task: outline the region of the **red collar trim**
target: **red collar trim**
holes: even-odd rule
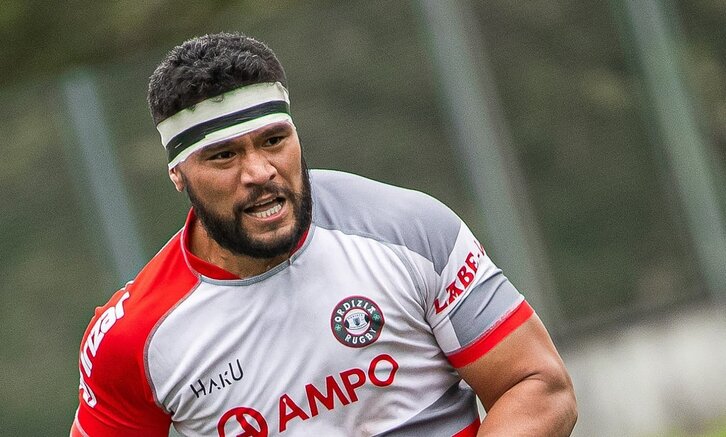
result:
[[[182,249],[187,260],[190,268],[202,275],[217,280],[230,280],[241,279],[240,277],[214,264],[208,262],[194,255],[189,248],[189,234],[191,230],[193,222],[197,219],[195,214],[193,208],[190,208],[184,227],[182,234]],[[303,246],[309,233],[309,228],[303,234],[295,247],[291,250],[289,255],[291,256]]]
[[[289,256],[291,256],[299,250],[304,244],[307,238],[309,232],[309,228],[304,231],[304,232],[297,243],[295,247],[289,252]]]

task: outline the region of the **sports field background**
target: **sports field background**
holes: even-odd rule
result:
[[[0,436],[66,435],[77,403],[77,346],[94,307],[106,301],[182,224],[188,207],[185,197],[175,192],[167,177],[164,153],[144,102],[148,77],[167,49],[189,37],[223,30],[243,32],[267,42],[278,54],[288,74],[292,111],[310,167],[344,170],[430,193],[454,209],[474,230],[493,259],[533,303],[546,322],[572,371],[581,405],[577,436],[725,436],[726,414],[726,0],[667,0],[399,1],[127,1],[121,2],[5,0],[0,7],[0,127],[3,138],[0,168]]]

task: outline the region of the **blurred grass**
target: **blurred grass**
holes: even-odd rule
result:
[[[661,435],[662,434],[648,436],[651,437],[726,437],[726,416],[725,416],[718,420],[705,425],[702,427],[701,431],[692,432],[688,432],[681,430],[673,430],[667,434]]]

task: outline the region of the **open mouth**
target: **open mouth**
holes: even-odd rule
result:
[[[272,199],[267,200],[256,203],[248,208],[244,209],[244,212],[254,217],[262,219],[270,217],[280,212],[285,202],[285,199],[281,197],[277,197]]]

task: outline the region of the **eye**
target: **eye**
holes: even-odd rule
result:
[[[213,154],[208,157],[208,160],[221,160],[228,159],[234,156],[234,152],[227,150],[223,150]]]
[[[274,136],[267,139],[264,144],[265,147],[270,147],[275,146],[281,143],[285,137],[281,135],[277,135],[279,136]]]

